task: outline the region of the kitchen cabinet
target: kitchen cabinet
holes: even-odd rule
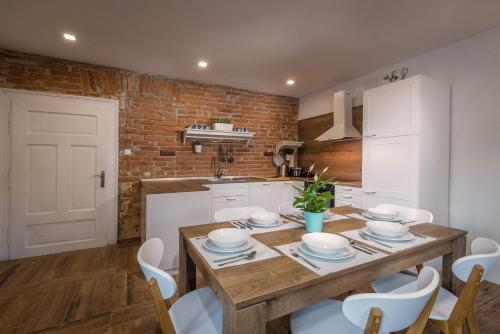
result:
[[[187,226],[205,224],[209,222],[210,210],[210,202],[211,198],[210,191],[182,192],[171,193],[151,194],[145,195],[143,189],[142,200],[142,211],[141,213],[143,221],[143,241],[155,237],[162,238],[165,248],[164,256],[159,267],[166,270],[171,270],[178,267],[178,251],[179,247],[178,243],[179,237],[178,229],[183,226]]]
[[[281,183],[281,197],[280,201],[279,206],[284,205],[293,205],[293,202],[295,198],[298,194],[297,190],[294,188],[297,187],[303,189],[304,187],[304,182],[302,181],[287,181],[283,182],[279,182]]]
[[[211,185],[211,206],[210,221],[215,222],[214,218],[215,212],[221,209],[228,208],[234,208],[248,206],[250,205],[249,196],[250,191],[250,187],[249,183],[233,183],[227,184]]]
[[[449,85],[421,75],[416,76],[369,90],[364,92],[364,106],[363,111],[364,123],[362,163],[363,186],[362,204],[365,209],[379,204],[388,203],[429,210],[434,214],[436,222],[446,225],[448,220],[449,164],[450,90]]]
[[[361,189],[356,187],[348,186],[341,186],[337,185],[335,188],[335,207],[346,206],[351,206],[357,208],[362,208],[362,196]]]
[[[262,207],[268,211],[272,211],[277,212],[278,208],[281,203],[282,193],[283,186],[282,186],[281,182],[255,182],[250,184],[250,206],[258,206]]]

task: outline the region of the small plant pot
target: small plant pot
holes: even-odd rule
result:
[[[202,145],[194,145],[194,152],[198,154],[202,152]]]
[[[233,127],[233,124],[221,123],[213,123],[213,129],[219,131],[232,131]]]
[[[304,212],[304,216],[306,224],[306,231],[309,232],[321,232],[322,230],[324,213],[322,212],[318,213],[310,212]]]

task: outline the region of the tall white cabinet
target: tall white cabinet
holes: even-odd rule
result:
[[[447,225],[448,221],[450,106],[450,88],[447,84],[425,76],[419,75],[410,78],[365,91],[363,97],[363,156],[362,163],[363,185],[362,203],[365,209],[379,204],[388,203],[429,210],[434,214],[436,223]]]

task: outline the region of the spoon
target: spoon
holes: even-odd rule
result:
[[[218,264],[219,267],[236,262],[241,260],[245,260],[247,261],[251,260],[255,258],[257,253],[256,251],[255,251],[250,252],[250,253],[243,257],[237,258],[233,260]]]

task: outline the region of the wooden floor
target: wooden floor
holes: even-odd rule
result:
[[[0,333],[135,333],[146,334],[155,332],[156,320],[150,294],[136,261],[137,243],[128,245],[112,246],[13,261],[0,262]],[[489,283],[483,283],[477,304],[478,316],[482,333],[500,333],[500,286]],[[268,324],[268,333],[276,334],[289,333],[288,318],[284,317]],[[425,333],[439,333],[429,326]]]

